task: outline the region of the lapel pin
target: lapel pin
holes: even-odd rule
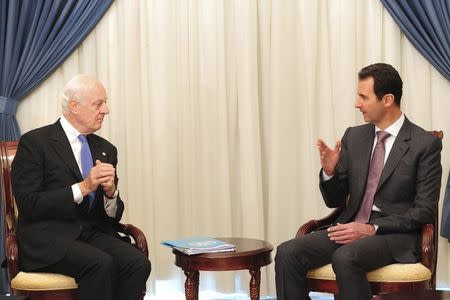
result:
[[[100,153],[104,156],[106,156],[106,153],[104,152]]]

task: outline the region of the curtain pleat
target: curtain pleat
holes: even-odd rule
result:
[[[415,0],[380,0],[399,26],[405,35],[421,54],[450,81],[450,2],[447,0],[435,0],[431,1]]]

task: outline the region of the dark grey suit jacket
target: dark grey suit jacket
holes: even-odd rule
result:
[[[434,223],[438,204],[441,182],[442,171],[440,154],[442,147],[442,143],[440,139],[412,123],[406,117],[404,123],[400,130],[387,159],[374,198],[374,203],[382,212],[378,218],[371,222],[379,226],[377,234],[385,234],[396,260],[400,262],[411,262],[416,261],[420,254],[419,243],[419,234],[422,226],[427,223]],[[343,136],[340,156],[335,175],[330,180],[320,183],[320,189],[327,207],[337,207],[346,203],[346,207],[342,214],[338,217],[337,222],[342,223],[352,222],[364,196],[375,133],[374,125],[369,124],[348,128]]]
[[[83,180],[67,137],[58,119],[56,123],[30,131],[21,137],[16,155],[12,165],[12,185],[19,212],[17,238],[18,236],[20,264],[23,270],[35,270],[52,264],[62,259],[70,242],[76,240],[84,226],[89,226],[112,235],[117,235],[116,227],[123,213],[124,205],[119,196],[117,200],[118,210],[115,218],[111,218],[105,213],[102,187],[97,188],[95,200],[90,210],[86,199],[79,205],[74,202],[71,185]],[[111,163],[115,168],[117,163],[117,149],[110,143],[97,135],[91,134],[87,136],[94,162],[97,158],[103,162]],[[118,180],[116,176],[116,185]]]

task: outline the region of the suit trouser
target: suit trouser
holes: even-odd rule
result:
[[[83,230],[79,238],[71,242],[64,258],[55,264],[44,268],[39,271],[58,273],[74,277],[78,285],[78,295],[80,300],[133,300],[138,299],[144,288],[151,269],[150,261],[146,258],[144,254],[133,246],[117,238],[98,231],[94,229],[91,228]]]
[[[307,295],[307,280],[306,275],[308,270],[316,268],[331,262],[338,283],[340,300],[366,300],[372,297],[370,286],[366,278],[367,272],[394,262],[391,251],[383,235],[376,235],[360,239],[346,245],[337,244],[329,239],[326,229],[311,233],[299,238],[287,241],[278,246],[275,261],[277,300],[293,300],[310,299]]]

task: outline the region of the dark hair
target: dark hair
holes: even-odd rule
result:
[[[399,74],[395,68],[388,64],[382,63],[376,63],[363,68],[358,75],[360,80],[366,79],[370,77],[374,78],[374,92],[379,100],[386,94],[393,94],[395,103],[400,106],[402,94],[402,87],[403,83],[401,78]]]

